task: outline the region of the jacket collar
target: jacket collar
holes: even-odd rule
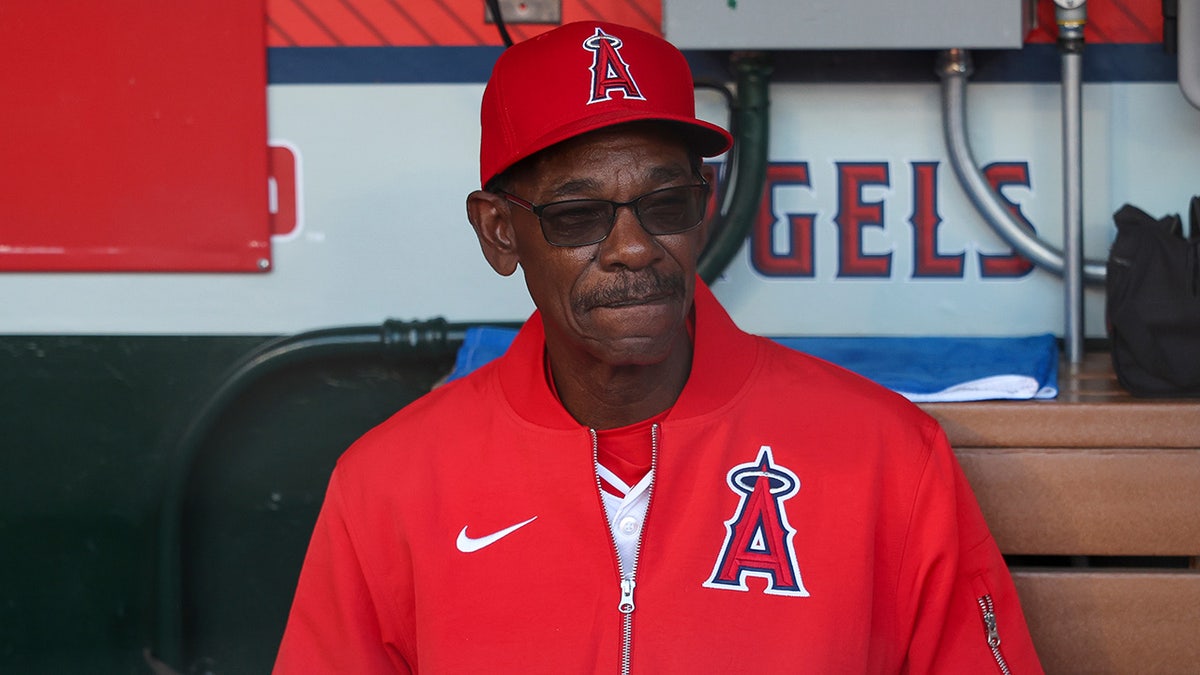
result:
[[[740,330],[704,283],[697,277],[695,288],[695,338],[692,367],[688,381],[666,421],[680,420],[709,413],[725,404],[743,387],[757,359],[758,339]],[[518,415],[532,424],[555,429],[578,429],[583,428],[563,407],[548,386],[544,360],[545,334],[540,312],[535,312],[522,327],[504,356],[500,358],[495,371],[506,400]]]

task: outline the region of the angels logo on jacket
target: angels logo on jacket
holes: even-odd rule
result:
[[[797,493],[801,484],[796,475],[788,469],[775,463],[771,447],[763,445],[755,462],[734,466],[727,475],[727,484],[741,499],[732,518],[725,523],[727,531],[724,544],[710,577],[703,585],[710,588],[749,592],[745,580],[748,575],[767,579],[765,594],[805,597],[810,596],[803,584],[793,545],[796,530],[789,525],[783,502]]]
[[[593,35],[584,40],[583,47],[594,54],[591,68],[591,92],[588,104],[611,100],[611,92],[621,90],[624,99],[645,100],[630,73],[629,67],[620,54],[622,42],[619,38],[605,33],[598,26]]]

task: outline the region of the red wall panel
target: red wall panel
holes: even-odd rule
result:
[[[269,46],[275,47],[368,46],[462,46],[501,45],[496,26],[485,22],[485,0],[423,0],[419,2],[404,0],[267,0]],[[661,0],[562,0],[562,23],[599,18],[661,34],[662,11]],[[514,41],[520,42],[554,27],[542,24],[510,24],[507,29]]]
[[[165,3],[139,0],[0,2],[0,167],[0,271],[262,271],[271,265],[267,202],[264,2],[251,0],[174,0]]]

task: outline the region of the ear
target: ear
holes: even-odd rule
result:
[[[502,276],[508,276],[514,273],[519,261],[508,205],[502,197],[493,193],[482,191],[474,191],[467,197],[466,204],[467,216],[475,231],[485,258],[494,270]]]

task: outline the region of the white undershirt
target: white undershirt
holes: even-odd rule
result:
[[[626,578],[632,576],[636,562],[638,544],[646,515],[649,501],[649,489],[653,480],[653,470],[649,471],[637,484],[631,487],[626,484],[614,473],[600,464],[595,464],[599,478],[624,496],[618,497],[603,489],[600,490],[605,510],[621,562],[621,569]]]

